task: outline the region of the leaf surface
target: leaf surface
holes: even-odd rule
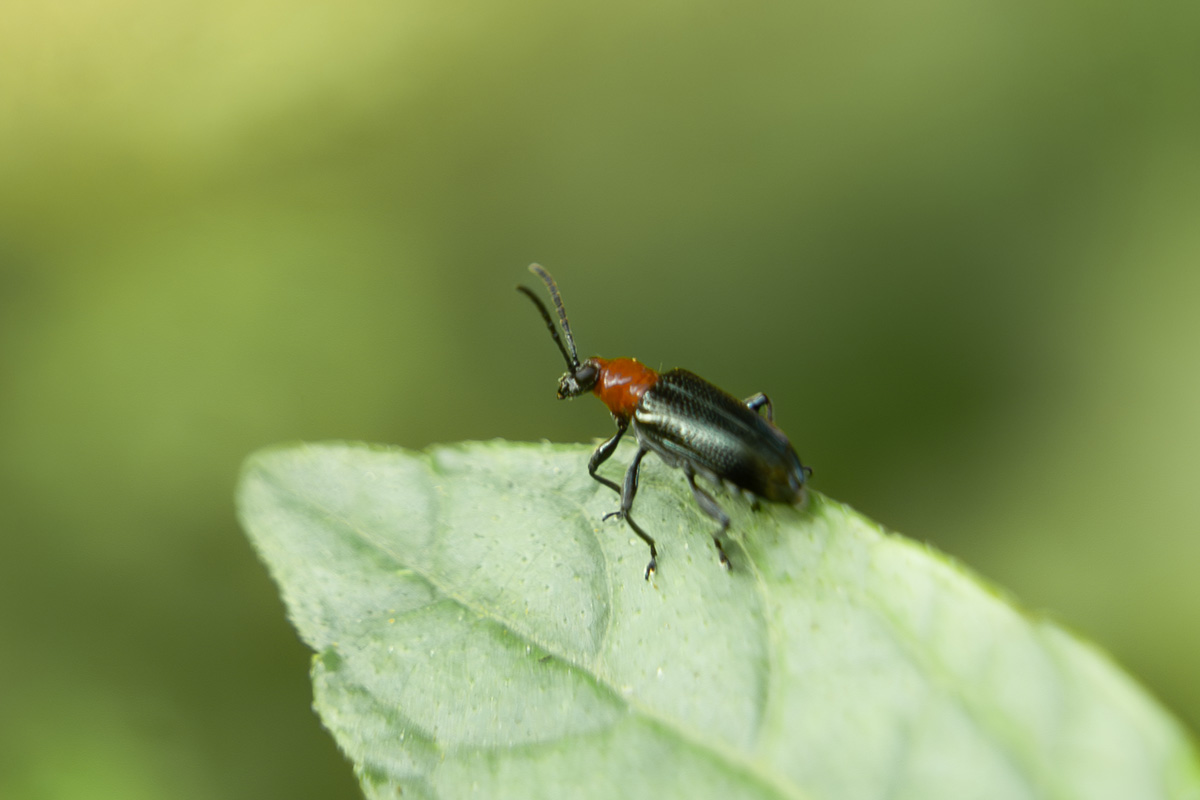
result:
[[[944,555],[883,530],[849,508],[814,493],[802,509],[765,504],[755,511],[743,499],[717,494],[734,523],[726,544],[734,570],[721,570],[709,535],[714,525],[696,506],[680,473],[647,459],[636,504],[638,522],[659,541],[659,571],[648,583],[642,577],[648,550],[620,520],[600,521],[618,502],[615,494],[586,475],[587,447],[493,442],[437,447],[423,453],[339,443],[267,450],[248,460],[238,489],[241,520],[281,590],[294,626],[314,651],[315,709],[355,765],[368,797],[464,797],[921,798],[1200,798],[1200,760],[1187,732],[1102,654],[1050,622],[1028,616]],[[628,463],[631,451],[623,448],[613,463]]]

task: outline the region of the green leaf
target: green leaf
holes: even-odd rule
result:
[[[242,522],[278,583],[295,626],[314,651],[315,708],[354,764],[369,797],[820,798],[1200,798],[1200,757],[1185,731],[1097,650],[1047,621],[1029,617],[946,557],[876,526],[846,507],[814,493],[803,510],[766,504],[756,511],[741,498],[718,495],[734,522],[727,544],[733,572],[720,568],[709,535],[714,525],[696,506],[680,473],[648,459],[637,500],[638,520],[659,542],[659,572],[643,581],[647,549],[620,520],[600,521],[618,498],[587,476],[588,447],[494,442],[432,448],[426,454],[341,443],[262,451],[247,461],[238,494]]]

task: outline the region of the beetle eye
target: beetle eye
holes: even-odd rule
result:
[[[590,361],[584,363],[576,372],[574,376],[578,386],[578,392],[581,393],[591,390],[597,382],[599,371],[595,364]]]

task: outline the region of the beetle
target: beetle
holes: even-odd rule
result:
[[[643,457],[652,451],[670,467],[681,468],[700,509],[719,524],[712,536],[722,567],[732,569],[721,539],[730,526],[730,519],[713,497],[695,482],[698,475],[715,485],[731,485],[753,498],[796,505],[803,501],[806,479],[813,471],[802,464],[787,436],[774,425],[772,401],[762,392],[742,401],[689,371],[678,368],[660,373],[631,358],[604,359],[596,356],[580,362],[557,283],[543,267],[535,263],[528,268],[545,283],[555,306],[566,346],[545,304],[526,285],[517,287],[538,309],[567,364],[568,372],[560,378],[557,399],[570,399],[591,391],[609,408],[618,432],[596,448],[588,463],[589,476],[620,494],[620,508],[602,519],[621,518],[650,547],[650,560],[643,575],[647,581],[657,568],[656,541],[630,517]],[[639,445],[621,485],[597,473],[597,469],[612,456],[625,433],[631,428]],[[758,412],[765,407],[766,419]]]

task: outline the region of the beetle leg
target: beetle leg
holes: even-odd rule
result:
[[[746,406],[752,411],[756,411],[765,405],[767,410],[767,421],[773,423],[773,407],[771,401],[765,394],[760,392],[748,398],[744,401]]]
[[[642,530],[638,524],[630,517],[631,506],[637,491],[641,460],[648,451],[639,448],[626,472],[621,500],[621,506],[619,510],[605,515],[604,520],[614,517],[623,518],[631,528],[650,548],[651,557],[644,574],[646,581],[656,570],[656,562],[657,554],[655,540]]]
[[[588,466],[589,475],[596,480],[612,489],[620,494],[622,490],[618,484],[608,478],[598,475],[596,471],[600,465],[610,458],[628,427],[628,422],[617,419],[618,430],[614,436],[600,445],[590,458]]]
[[[718,552],[721,565],[727,569],[731,569],[731,564],[725,552],[720,536],[726,532],[730,524],[730,519],[711,496],[696,484],[694,473],[690,466],[684,465],[684,472],[698,504],[703,511],[718,522],[720,526],[719,530],[712,535]]]

